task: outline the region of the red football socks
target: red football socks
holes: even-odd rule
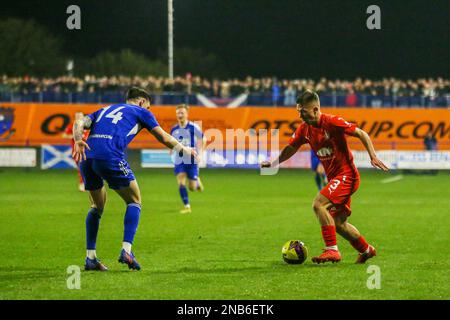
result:
[[[336,236],[336,229],[334,225],[326,225],[328,226],[323,226],[321,227],[322,231],[322,236],[324,240],[326,248],[327,247],[332,247],[337,245]]]
[[[360,236],[359,238],[355,240],[350,242],[350,243],[353,247],[356,250],[361,253],[364,253],[367,249],[369,245],[368,244],[363,236]]]

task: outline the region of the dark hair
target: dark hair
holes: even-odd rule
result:
[[[309,90],[306,90],[297,97],[296,103],[302,106],[309,103],[313,101],[319,101],[319,97],[317,93],[313,91]]]
[[[139,98],[143,98],[149,100],[147,101],[151,102],[151,98],[147,91],[141,88],[137,87],[132,87],[127,91],[126,96],[126,100],[131,100]]]

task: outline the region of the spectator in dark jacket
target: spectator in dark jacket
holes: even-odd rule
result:
[[[437,150],[437,141],[435,137],[433,135],[431,130],[430,130],[425,137],[424,140],[425,149],[430,151],[433,150]]]

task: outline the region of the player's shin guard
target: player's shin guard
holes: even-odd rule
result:
[[[336,230],[335,226],[333,225],[327,225],[321,227],[322,235],[323,238],[325,243],[326,248],[329,249],[337,250]]]
[[[86,244],[87,250],[95,250],[96,248],[96,242],[99,226],[101,216],[103,211],[96,208],[91,208],[88,213],[86,219]]]
[[[186,186],[180,185],[179,188],[179,192],[184,205],[186,206],[189,205],[188,191],[187,190]]]
[[[350,243],[353,247],[356,250],[360,253],[362,253],[366,252],[369,246],[369,244],[368,244],[363,236],[360,236],[359,238],[355,240],[350,242]]]
[[[124,236],[123,241],[132,244],[136,233],[139,222],[141,207],[139,204],[135,203],[131,203],[127,205],[127,207],[124,219]]]

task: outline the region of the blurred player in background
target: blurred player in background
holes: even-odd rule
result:
[[[311,161],[311,168],[315,173],[315,181],[319,191],[328,183],[324,168],[319,159],[313,150],[310,151]]]
[[[178,184],[180,196],[185,207],[180,212],[181,214],[191,213],[191,207],[189,201],[186,185],[187,184],[190,191],[198,191],[202,192],[204,189],[203,185],[199,176],[199,165],[201,161],[201,156],[206,145],[206,139],[198,125],[188,120],[188,111],[189,107],[185,104],[176,106],[176,115],[178,123],[171,129],[171,135],[177,139],[184,146],[196,149],[198,155],[198,162],[192,157],[187,157],[181,153],[172,153],[172,157],[174,162],[174,172],[176,176]]]
[[[68,139],[70,139],[72,148],[72,153],[74,150],[73,127],[73,123],[69,125],[68,125],[63,133],[63,138]],[[83,178],[82,177],[79,166],[77,164],[77,171],[79,179],[79,191],[83,192],[85,191]],[[84,115],[83,114],[82,112],[76,112],[74,116],[75,121],[78,119],[82,119]],[[86,140],[89,134],[89,130],[84,130],[83,135],[83,140]]]
[[[295,154],[301,145],[308,143],[323,165],[329,182],[317,195],[313,203],[313,208],[321,224],[322,236],[326,246],[322,254],[311,259],[314,263],[338,262],[342,259],[337,245],[336,232],[346,239],[359,253],[356,263],[365,263],[367,259],[374,257],[376,253],[375,248],[367,242],[357,229],[346,220],[351,215],[351,196],[359,187],[360,177],[353,161],[353,157],[346,140],[346,134],[359,138],[370,155],[371,163],[374,167],[387,171],[389,170],[377,157],[372,143],[368,134],[354,124],[346,122],[342,117],[321,113],[319,96],[314,92],[307,90],[297,98],[297,110],[304,122],[298,127],[290,141],[275,161],[271,162],[266,161],[261,164],[262,167],[270,167],[278,165]]]
[[[136,260],[131,248],[138,226],[141,209],[141,199],[140,190],[134,175],[125,157],[125,151],[128,145],[139,132],[143,128],[147,129],[156,139],[171,149],[196,157],[195,151],[182,145],[175,139],[161,128],[154,116],[148,109],[150,105],[150,96],[145,90],[134,87],[128,90],[126,97],[126,103],[107,106],[81,119],[77,119],[74,124],[73,133],[75,144],[74,159],[79,162],[86,189],[90,192],[94,202],[89,211],[86,220],[86,232],[87,254],[85,262],[85,270],[107,271],[107,267],[96,257],[96,242],[99,225],[106,201],[106,190],[102,180],[106,180],[110,188],[116,191],[118,195],[122,198],[127,206],[124,219],[124,234],[119,262],[127,264],[130,269],[140,270],[140,265]],[[83,132],[86,128],[91,130],[87,141],[83,141]]]

